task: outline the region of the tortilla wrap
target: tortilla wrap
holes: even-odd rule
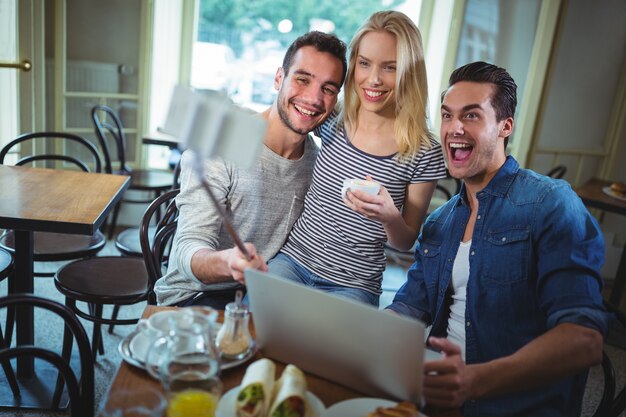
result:
[[[261,359],[249,365],[240,385],[240,390],[237,397],[236,406],[236,413],[237,417],[265,417],[270,405],[274,389],[275,369],[275,365],[271,360],[265,359]]]
[[[287,365],[276,385],[274,398],[267,417],[281,417],[288,414],[284,408],[290,408],[292,415],[302,417],[313,417],[313,412],[306,398],[307,386],[305,376],[301,370],[293,365]],[[296,414],[292,407],[300,405],[301,403],[304,407],[300,414]]]

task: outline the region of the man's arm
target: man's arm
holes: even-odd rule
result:
[[[205,283],[209,283],[225,281],[233,279],[245,285],[244,272],[246,268],[258,269],[262,271],[267,271],[267,265],[263,258],[257,254],[256,249],[251,243],[245,243],[246,247],[252,258],[251,260],[247,260],[240,250],[236,247],[227,250],[215,251],[208,249],[199,249],[193,256],[191,262],[191,268],[194,275],[200,280]]]
[[[444,359],[425,363],[424,370],[424,396],[427,404],[444,407],[458,407],[468,400],[477,399],[534,388],[571,375],[600,363],[602,359],[603,336],[599,331],[572,323],[564,323],[558,325],[526,345],[511,355],[480,364],[465,365],[461,357],[460,348],[446,339],[440,338],[430,338],[431,345],[442,350],[445,355]]]
[[[267,268],[264,260],[256,254],[256,250],[252,244],[246,244],[250,253],[254,255],[251,261],[247,261],[241,252],[235,248],[219,250],[217,248],[224,247],[224,242],[220,241],[220,232],[222,228],[222,221],[218,211],[201,185],[193,168],[194,156],[188,150],[182,154],[181,167],[181,191],[176,200],[179,211],[178,226],[175,239],[175,248],[172,252],[181,271],[189,279],[196,279],[206,284],[235,280],[244,283],[243,270],[248,267],[264,270]],[[223,208],[227,207],[232,174],[232,166],[219,159],[204,162],[204,175],[219,203]]]

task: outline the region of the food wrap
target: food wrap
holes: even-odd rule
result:
[[[237,398],[236,405],[236,413],[237,417],[265,417],[270,405],[274,389],[275,365],[271,360],[265,359],[261,359],[249,365],[243,378]]]
[[[292,365],[287,365],[275,388],[275,393],[268,417],[313,417],[313,412],[307,400],[306,395],[307,390],[306,379],[302,371],[298,368]]]

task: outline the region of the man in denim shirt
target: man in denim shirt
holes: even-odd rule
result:
[[[460,193],[433,213],[425,222],[415,254],[416,261],[408,273],[408,279],[388,308],[398,313],[415,317],[432,326],[429,344],[443,353],[442,359],[425,363],[424,396],[427,404],[444,407],[462,407],[464,416],[579,416],[588,368],[601,362],[603,338],[607,330],[607,316],[602,304],[600,271],[604,255],[603,239],[597,224],[567,182],[549,178],[521,168],[515,159],[505,153],[508,138],[513,129],[516,101],[516,83],[504,69],[482,62],[476,62],[459,68],[451,75],[448,89],[442,94],[442,115],[441,138],[450,174],[464,181]]]

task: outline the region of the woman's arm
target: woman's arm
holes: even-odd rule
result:
[[[387,235],[389,245],[400,250],[407,250],[411,249],[418,235],[422,223],[425,218],[431,198],[436,186],[436,182],[413,183],[408,185],[402,213],[396,208],[392,199],[385,187],[382,187],[378,195],[372,196],[360,191],[348,192],[345,201],[350,208],[373,220],[381,222]]]

